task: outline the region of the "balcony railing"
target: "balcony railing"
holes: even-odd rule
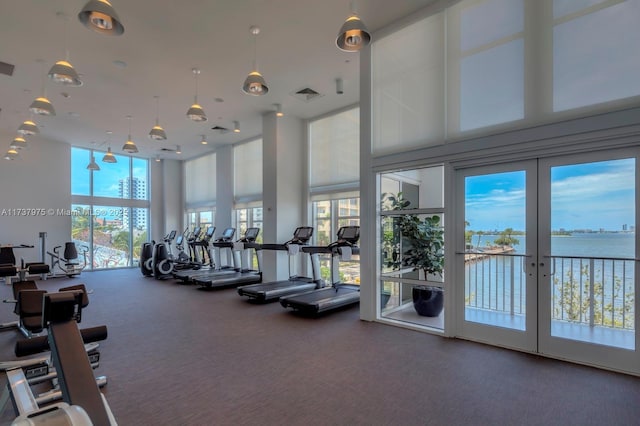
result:
[[[584,325],[591,327],[598,326],[626,330],[635,330],[635,305],[634,276],[635,259],[621,258],[550,256],[548,260],[551,268],[551,308],[552,320]],[[465,252],[465,307],[511,315],[524,315],[526,311],[526,271],[527,257],[521,254],[507,253]]]

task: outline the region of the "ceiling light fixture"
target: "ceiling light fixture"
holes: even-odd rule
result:
[[[352,12],[340,29],[336,40],[336,44],[338,48],[346,52],[354,52],[358,51],[363,47],[369,44],[371,40],[371,36],[363,22],[360,19],[355,12],[354,1],[350,2]]]
[[[18,150],[20,150],[26,148],[27,148],[28,145],[26,140],[22,137],[20,136],[16,136],[18,137],[15,137],[9,147]]]
[[[234,127],[233,133],[240,133],[240,125],[238,121],[233,121]]]
[[[156,118],[155,125],[149,133],[149,137],[154,140],[166,140],[167,136],[165,131],[159,124],[159,96],[153,96],[156,100]]]
[[[196,68],[193,68],[192,71],[195,77],[195,92],[194,103],[189,109],[186,114],[189,119],[196,122],[202,122],[207,121],[207,117],[202,107],[198,103],[198,77],[200,73],[200,70]]]
[[[66,60],[60,60],[53,65],[49,71],[48,75],[54,82],[70,86],[80,86],[84,83],[80,79],[78,74],[69,61],[68,37],[67,34],[67,25],[68,17],[63,12],[59,12],[55,15],[57,16],[65,21],[64,35],[65,55]]]
[[[93,171],[100,171],[100,167],[99,166],[96,162],[93,153],[91,155],[91,160],[89,164],[87,165],[86,169]]]
[[[132,141],[131,132],[131,126],[132,116],[129,115],[125,117],[129,120],[129,132],[127,140],[124,145],[123,144],[122,150],[129,153],[135,153],[139,152],[135,142]]]
[[[52,104],[46,97],[45,89],[46,85],[46,81],[44,73],[44,60],[38,60],[41,64],[43,73],[42,80],[42,91],[41,89],[42,96],[35,99],[29,107],[29,109],[32,113],[45,116],[56,116],[55,110]]]
[[[101,34],[112,35],[120,35],[124,33],[124,28],[118,16],[109,1],[105,0],[89,0],[78,14],[78,18],[84,26],[92,30]]]
[[[258,96],[266,94],[269,90],[263,77],[258,70],[257,63],[257,36],[260,32],[260,28],[254,25],[252,25],[249,30],[254,37],[254,48],[253,71],[249,73],[243,84],[242,88],[245,93],[254,96]]]
[[[111,147],[108,147],[108,151],[107,152],[104,156],[102,160],[103,162],[108,163],[117,163],[117,160],[113,154],[111,150]]]
[[[158,153],[155,158],[156,163],[157,162],[160,162],[161,160],[160,156]]]
[[[24,136],[31,136],[39,133],[39,129],[34,121],[30,120],[25,120],[22,124],[17,131],[20,134]]]
[[[176,145],[176,154],[182,154],[181,147],[180,145]]]
[[[3,158],[6,160],[14,160],[19,158],[19,154],[16,149],[10,147],[7,152]]]
[[[281,104],[277,103],[274,104],[274,105],[276,108],[276,116],[279,117],[283,117],[284,115]]]
[[[208,142],[205,135],[201,135],[201,142],[199,142],[203,145],[207,145],[208,143]]]

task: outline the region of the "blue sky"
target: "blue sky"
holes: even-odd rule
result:
[[[635,162],[632,158],[593,163],[589,163],[555,167],[551,169],[551,196],[552,230],[566,229],[621,230],[623,224],[634,226],[635,209],[634,205],[635,173]],[[471,230],[500,230],[510,227],[517,230],[524,230],[525,222],[525,183],[526,175],[524,171],[516,171],[497,174],[467,177],[465,184],[465,193],[466,199],[465,216]]]

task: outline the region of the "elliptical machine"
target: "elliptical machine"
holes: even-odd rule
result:
[[[163,238],[163,242],[154,244],[152,253],[151,262],[147,259],[145,262],[145,268],[144,275],[147,268],[152,271],[148,276],[152,275],[157,279],[166,279],[172,277],[173,265],[174,260],[171,250],[171,244],[177,232],[173,230]]]

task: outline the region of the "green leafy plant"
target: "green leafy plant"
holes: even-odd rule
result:
[[[440,217],[436,215],[422,218],[416,214],[406,214],[393,218],[393,230],[383,234],[383,249],[392,255],[386,257],[385,266],[396,268],[403,266],[423,271],[425,277],[429,274],[436,274],[442,276],[444,269],[444,232],[440,222]],[[383,209],[392,210],[406,210],[410,205],[410,201],[404,199],[401,192],[396,195],[383,193]]]

